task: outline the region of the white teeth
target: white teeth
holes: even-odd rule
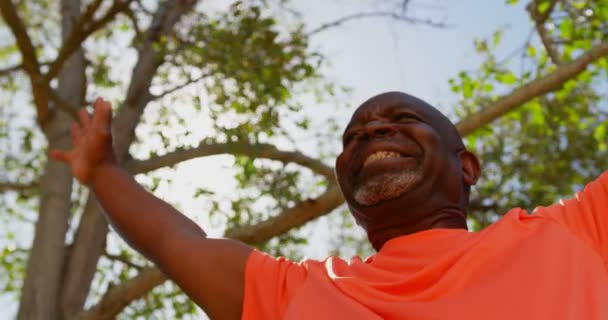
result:
[[[402,156],[398,153],[390,151],[380,151],[372,154],[368,156],[364,163],[363,167],[367,166],[370,163],[379,160],[387,158],[401,157]]]

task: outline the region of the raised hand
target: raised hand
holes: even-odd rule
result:
[[[91,183],[97,169],[104,165],[113,165],[117,163],[112,148],[111,125],[111,104],[99,97],[94,103],[94,113],[92,118],[84,108],[78,112],[80,124],[74,123],[71,128],[72,146],[71,150],[65,151],[52,150],[50,156],[57,160],[65,162],[71,166],[73,175],[83,184],[87,185]]]

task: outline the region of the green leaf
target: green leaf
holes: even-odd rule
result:
[[[608,125],[604,123],[605,124],[599,125],[594,129],[593,135],[597,142],[600,143],[605,143],[607,139],[607,129]]]
[[[196,198],[203,195],[211,195],[216,194],[212,191],[207,189],[201,188],[197,188],[194,193],[193,197]]]
[[[545,13],[548,9],[550,5],[550,1],[549,0],[545,0],[538,3],[537,8],[538,12],[541,14]]]
[[[527,110],[529,110],[531,117],[531,123],[538,126],[544,126],[545,122],[542,105],[540,104],[538,100],[530,101],[527,105]]]
[[[466,98],[471,98],[473,94],[473,87],[471,83],[472,82],[465,82],[463,85],[462,89],[463,91],[463,96]]]
[[[493,45],[496,46],[500,43],[502,36],[502,30],[499,29],[493,33]]]
[[[511,71],[500,74],[497,78],[497,80],[501,83],[508,85],[514,84],[517,80],[517,78]]]
[[[534,46],[530,45],[529,44],[526,50],[527,55],[531,57],[535,57],[536,55],[536,48]]]
[[[570,19],[564,19],[560,25],[559,28],[561,35],[561,37],[568,39],[570,39],[572,36],[572,26],[573,28],[572,20]]]

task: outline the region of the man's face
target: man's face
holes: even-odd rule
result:
[[[416,200],[425,200],[435,192],[444,189],[462,189],[462,178],[457,177],[460,171],[457,152],[461,145],[446,141],[445,126],[451,124],[437,111],[420,100],[404,94],[388,93],[373,98],[364,103],[354,114],[343,135],[343,151],[336,160],[336,171],[341,188],[351,208],[358,208],[364,210],[390,203],[385,209],[395,209]],[[459,192],[454,197],[462,197]]]

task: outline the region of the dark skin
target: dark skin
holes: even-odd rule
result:
[[[468,189],[476,182],[480,172],[479,162],[475,156],[464,148],[453,124],[438,111],[421,100],[399,92],[390,92],[373,97],[361,105],[354,114],[343,135],[343,151],[336,160],[336,170],[340,186],[355,219],[366,230],[369,239],[376,250],[380,250],[385,242],[395,237],[435,228],[466,228],[466,208],[468,204]],[[362,180],[371,179],[379,175],[399,173],[403,171],[414,171],[416,178],[414,183],[396,196],[371,205],[362,204],[355,199],[356,186],[362,184]],[[363,163],[372,154],[381,151],[397,152],[401,157],[393,157],[376,161],[365,167]]]
[[[345,132],[344,150],[336,160],[336,172],[345,197],[357,222],[367,231],[370,241],[378,251],[388,239],[434,228],[466,228],[465,211],[468,200],[468,187],[474,183],[479,175],[479,164],[474,155],[464,149],[451,123],[437,111],[416,98],[400,93],[386,93],[370,99],[357,109]],[[152,261],[183,289],[212,319],[237,319],[241,317],[244,292],[244,272],[247,259],[253,249],[237,241],[221,239],[209,239],[200,227],[169,205],[146,191],[118,164],[112,149],[110,103],[98,98],[94,103],[95,113],[91,116],[84,109],[79,112],[80,121],[72,126],[72,149],[68,151],[51,151],[51,157],[70,165],[74,176],[83,184],[91,188],[113,226],[128,243]],[[408,173],[399,186],[402,193],[392,193],[390,199],[382,199],[383,193],[370,193],[377,203],[364,205],[357,202],[353,189],[365,184],[366,179],[381,181],[385,174],[400,176],[404,172]],[[400,156],[378,160],[363,168],[363,161],[373,152],[389,150]]]

